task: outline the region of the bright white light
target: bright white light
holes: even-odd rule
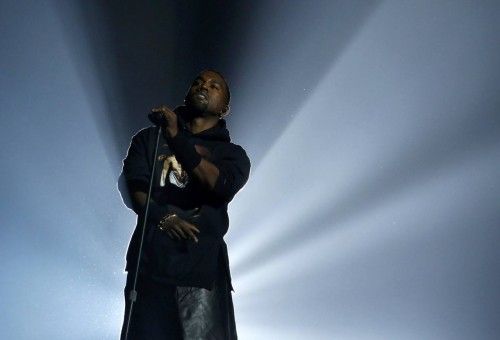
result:
[[[242,338],[256,339],[267,332],[274,338],[320,338],[350,339],[423,338],[427,339],[487,337],[492,330],[472,321],[466,324],[461,320],[479,320],[484,317],[475,290],[482,289],[478,281],[483,275],[477,266],[497,252],[487,240],[499,237],[492,221],[500,220],[493,193],[500,190],[494,179],[500,160],[499,121],[493,114],[498,107],[493,100],[499,81],[497,76],[493,82],[485,70],[497,67],[491,56],[500,54],[498,48],[487,53],[478,54],[494,35],[478,27],[489,15],[480,9],[441,3],[411,4],[386,1],[375,11],[337,57],[324,77],[253,171],[250,181],[232,205],[231,232],[229,246],[235,290],[234,299]],[[275,94],[270,88],[269,97],[287,95],[281,86]],[[304,57],[303,68],[312,67]],[[488,250],[475,247],[489,243]],[[460,331],[451,331],[461,323]],[[473,255],[463,249],[474,249]],[[300,84],[281,84],[292,87]]]

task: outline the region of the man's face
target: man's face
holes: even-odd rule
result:
[[[226,110],[227,102],[226,104],[227,85],[221,76],[214,72],[208,71],[204,71],[198,75],[192,84],[186,96],[186,100],[185,101],[186,105],[198,113],[203,116],[212,115],[219,115]]]

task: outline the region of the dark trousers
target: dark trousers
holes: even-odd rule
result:
[[[223,271],[220,272],[212,290],[194,287],[170,286],[165,285],[157,286],[144,278],[138,279],[137,290],[137,299],[134,304],[128,336],[128,340],[178,340],[203,340],[207,339],[222,340],[236,340],[237,338],[232,297],[227,278]],[[121,335],[121,339],[124,340],[128,314],[130,307],[129,292],[133,286],[133,275],[128,272],[126,285],[124,290],[125,300],[125,312]]]

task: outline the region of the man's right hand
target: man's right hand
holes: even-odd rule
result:
[[[166,124],[164,127],[166,132],[167,132],[168,136],[173,137],[177,134],[178,130],[178,120],[177,115],[174,111],[163,105],[162,106],[155,108],[152,109],[152,112],[160,112],[163,116],[165,120]]]

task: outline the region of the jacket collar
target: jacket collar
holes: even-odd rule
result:
[[[210,128],[194,134],[187,128],[184,112],[185,113],[187,109],[185,106],[179,106],[173,110],[178,114],[178,120],[179,128],[183,130],[191,136],[205,140],[209,140],[225,142],[230,142],[231,140],[229,132],[227,128],[227,124],[226,119],[222,118],[218,120],[217,124]]]

